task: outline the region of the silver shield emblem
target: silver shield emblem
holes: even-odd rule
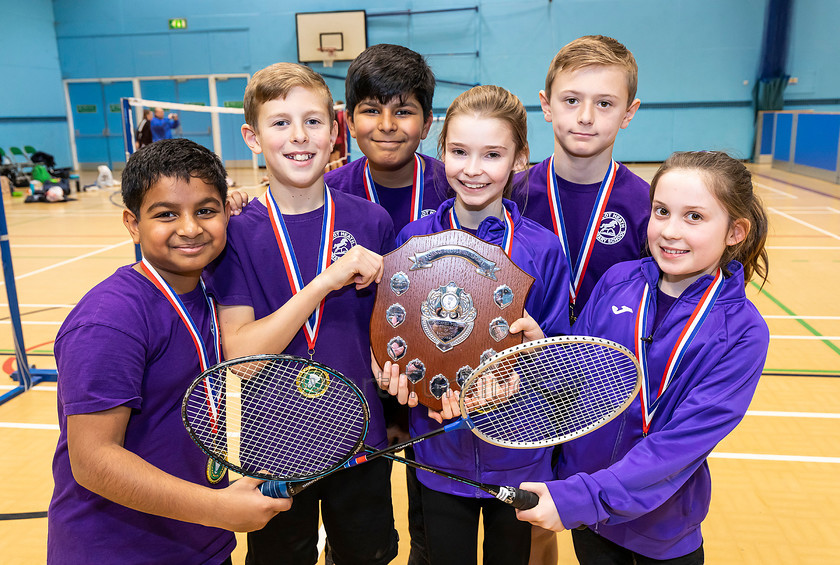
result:
[[[445,286],[432,290],[425,301],[421,305],[421,325],[426,335],[436,346],[440,350],[444,352],[448,351],[465,340],[471,333],[477,313],[470,295],[463,289],[457,286],[453,281]]]
[[[408,276],[404,272],[400,271],[392,276],[390,280],[390,288],[398,297],[404,293],[408,290],[410,283]]]
[[[465,382],[468,377],[472,374],[473,370],[470,366],[466,365],[461,367],[456,374],[456,381],[459,386],[463,387]]]
[[[424,363],[416,358],[407,363],[405,370],[405,373],[409,381],[416,384],[418,382],[425,376],[426,369]]]
[[[387,351],[389,356],[394,360],[398,360],[404,356],[406,352],[407,348],[407,344],[400,336],[396,336],[390,340],[387,345]]]
[[[514,296],[512,289],[506,285],[501,285],[495,289],[493,297],[495,302],[500,309],[504,309],[512,303]]]
[[[437,374],[430,380],[429,387],[429,391],[436,399],[440,399],[446,392],[449,388],[449,382],[447,378],[441,374]]]
[[[483,364],[497,353],[495,350],[491,349],[487,349],[481,354],[480,359],[480,364]]]
[[[406,317],[406,312],[404,307],[400,303],[396,303],[388,307],[386,311],[386,318],[389,324],[394,328],[398,326],[404,322]]]
[[[509,335],[509,326],[505,318],[497,317],[490,322],[489,329],[489,333],[494,340],[498,342],[500,341]]]

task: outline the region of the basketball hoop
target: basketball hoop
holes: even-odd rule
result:
[[[325,55],[323,61],[323,65],[325,68],[329,68],[333,66],[333,63],[336,57],[337,47],[318,47],[317,50]]]

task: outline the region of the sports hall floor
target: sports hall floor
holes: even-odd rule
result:
[[[711,511],[703,527],[708,564],[835,564],[840,551],[840,301],[831,289],[840,281],[840,186],[776,170],[767,165],[751,165],[756,186],[770,212],[770,281],[762,291],[750,284],[747,293],[767,319],[772,337],[765,372],[748,414],[739,427],[716,449],[709,461],[714,483]],[[65,315],[92,285],[111,274],[117,267],[133,261],[134,251],[121,220],[121,202],[117,191],[100,190],[73,194],[74,202],[50,204],[24,204],[21,197],[4,196],[26,345],[31,365],[53,369],[52,340]],[[38,386],[0,407],[0,563],[28,565],[45,562],[47,526],[46,511],[52,490],[51,460],[57,437],[55,382]],[[0,395],[14,385],[6,376],[13,370],[12,339],[5,292],[0,293]],[[404,497],[396,496],[395,505],[401,542],[398,564],[406,563],[408,550]],[[561,563],[575,563],[568,533],[558,535]],[[239,186],[254,185],[261,174],[249,169],[230,172]],[[394,493],[404,493],[404,468],[394,466]],[[657,167],[642,165],[630,167],[649,181]],[[244,563],[244,539],[234,554],[234,563]],[[81,183],[93,182],[93,173],[86,174]]]

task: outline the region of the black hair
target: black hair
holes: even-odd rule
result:
[[[422,56],[416,52],[403,46],[390,44],[377,44],[366,49],[354,59],[348,69],[345,84],[346,110],[351,116],[356,105],[367,99],[375,99],[384,104],[396,97],[403,101],[410,95],[415,95],[422,108],[424,119],[431,115],[435,84],[434,74]]]
[[[198,178],[217,189],[223,203],[226,201],[227,193],[226,171],[219,157],[208,149],[188,139],[182,138],[160,140],[144,147],[131,155],[122,174],[121,191],[124,204],[135,216],[140,217],[140,210],[144,196],[158,181],[162,176],[189,182],[191,178]]]

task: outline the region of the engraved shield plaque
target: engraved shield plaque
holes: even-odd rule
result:
[[[417,393],[420,403],[437,410],[441,409],[440,395],[448,389],[458,390],[468,375],[464,368],[479,366],[483,353],[489,349],[499,351],[521,343],[522,334],[509,334],[506,326],[523,315],[524,303],[534,279],[518,267],[505,255],[501,247],[483,241],[462,230],[449,230],[435,234],[412,237],[401,247],[385,256],[384,283],[379,285],[370,328],[372,349],[379,366],[390,360],[400,365],[400,372],[410,371],[409,388]],[[393,326],[396,296],[402,309],[400,324]]]

